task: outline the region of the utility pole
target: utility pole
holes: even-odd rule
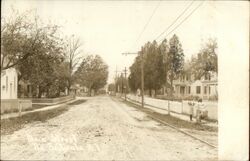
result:
[[[142,106],[141,104],[142,108],[144,108],[144,68],[143,53],[143,48],[142,46],[140,55],[141,59],[141,97],[142,101],[141,99],[142,103],[141,101]]]
[[[123,96],[124,88],[123,75],[123,73],[121,73],[121,78],[122,84],[121,87],[122,85],[121,94],[122,92],[121,96],[122,94]]]
[[[143,47],[140,49],[142,50],[137,53],[122,53],[123,55],[134,54],[140,54],[141,62],[141,107],[144,108],[144,68],[143,53]]]
[[[118,70],[117,72],[117,67],[116,65],[115,78],[115,96],[117,92],[117,74]]]
[[[125,82],[126,80],[125,85],[125,102],[127,99],[126,95],[127,91],[127,80],[126,82],[127,71],[126,66],[124,71],[125,77]]]

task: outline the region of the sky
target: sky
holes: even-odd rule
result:
[[[121,55],[125,52],[135,52],[139,51],[141,46],[147,42],[152,41],[169,26],[192,1],[83,1],[77,0],[73,1],[63,0],[45,0],[41,1],[29,0],[2,0],[2,16],[9,16],[11,6],[21,12],[32,9],[36,11],[39,16],[45,23],[49,21],[63,27],[61,29],[63,34],[69,36],[73,34],[79,38],[83,44],[83,55],[90,54],[99,54],[109,66],[109,76],[108,83],[112,82],[115,75],[115,70],[122,71],[125,67],[129,68],[133,61],[136,55]],[[203,44],[210,38],[214,38],[223,44],[224,40],[228,40],[227,34],[231,33],[231,29],[241,31],[242,25],[244,21],[248,21],[248,17],[249,11],[247,2],[219,1],[220,2],[210,1],[195,1],[186,14],[181,17],[179,21],[169,29],[167,33],[173,29],[195,8],[201,3],[203,4],[183,23],[173,32],[166,37],[168,41],[174,33],[177,35],[181,41],[186,60],[198,52]],[[136,41],[148,21],[149,23],[138,41]],[[158,42],[165,37],[164,33],[158,40]],[[150,21],[149,21],[154,9],[155,11]]]

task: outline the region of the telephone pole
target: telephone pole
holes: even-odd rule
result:
[[[115,96],[118,91],[117,90],[118,87],[117,86],[117,76],[118,70],[117,72],[117,67],[116,65],[115,78]]]
[[[144,108],[144,68],[143,53],[143,47],[140,49],[142,50],[137,53],[122,53],[123,55],[138,54],[140,55],[141,61],[141,107]]]
[[[127,99],[126,95],[127,91],[127,80],[126,82],[127,71],[126,66],[124,71],[125,77],[125,102]]]
[[[140,55],[141,59],[141,100],[142,98],[141,102],[142,100],[141,105],[143,109],[144,107],[144,68],[143,53],[143,49],[142,47]]]

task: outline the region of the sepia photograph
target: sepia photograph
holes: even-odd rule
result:
[[[172,0],[61,0],[1,0],[1,7],[1,147],[0,160],[204,160],[208,161],[217,160],[249,160],[249,30],[249,1],[231,1],[197,0],[176,1]]]

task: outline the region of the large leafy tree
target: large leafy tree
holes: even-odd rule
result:
[[[152,43],[147,43],[144,48],[143,54],[145,59],[144,64],[145,78],[144,76],[145,82],[145,89],[149,90],[149,93],[151,97],[152,95],[152,90],[156,90],[155,91],[161,88],[165,81],[165,72],[163,61],[163,55],[160,51],[159,53],[157,42],[155,41]]]
[[[191,61],[192,67],[192,72],[195,76],[196,79],[200,79],[203,76],[207,76],[211,73],[209,72],[213,72],[217,73],[218,71],[218,67],[217,48],[217,44],[216,40],[212,39],[209,39],[207,43],[203,46],[197,55],[197,56],[192,58]]]
[[[161,43],[158,48],[158,52],[159,52],[162,57],[163,55],[163,60],[164,68],[163,66],[164,70],[164,74],[162,75],[165,75],[165,85],[166,89],[170,88],[170,82],[168,76],[168,69],[167,71],[168,67],[167,60],[169,50],[169,46],[167,42],[167,39],[164,39]],[[165,90],[164,93],[166,92]]]
[[[94,55],[96,56],[90,55],[83,59],[79,67],[75,73],[75,77],[77,78],[78,83],[82,85],[82,86],[86,86],[89,90],[90,93],[93,89],[95,92],[106,85],[108,76],[108,67],[107,65],[99,55]]]
[[[166,78],[164,61],[163,60],[165,52],[161,52],[161,51],[155,40],[153,43],[149,42],[145,44],[142,48],[142,51],[140,51],[140,54],[142,53],[143,54],[144,68],[144,88],[149,91],[150,96],[152,96],[152,90],[156,90],[160,89],[165,82]],[[140,87],[141,83],[141,56],[142,55],[138,55],[135,60],[131,67],[130,66],[129,84],[132,91],[136,91]]]
[[[42,93],[47,93],[48,98],[49,97],[53,97],[58,96],[59,89],[56,93],[51,95],[50,96],[51,90],[48,90],[53,87],[54,89],[57,88],[62,81],[60,78],[64,77],[65,73],[61,73],[67,71],[61,71],[64,69],[62,63],[64,59],[60,46],[58,46],[57,42],[52,40],[47,40],[35,53],[28,57],[22,64],[18,65],[18,68],[20,72],[20,79],[26,80],[27,81],[31,83],[34,88],[34,89],[39,88],[37,96],[41,97]]]
[[[47,41],[48,36],[53,38],[59,26],[53,25],[47,25],[45,26],[40,23],[39,19],[36,15],[34,16],[31,15],[32,12],[28,12],[20,13],[13,9],[10,17],[2,17],[1,20],[1,71],[12,67],[16,67],[18,65],[23,64],[26,59],[36,53]]]
[[[173,96],[173,80],[176,79],[183,69],[184,65],[184,55],[181,43],[180,43],[179,39],[176,35],[172,35],[174,36],[169,40],[169,51],[167,55],[167,61],[166,59],[167,69],[167,77],[169,78],[170,82],[171,92],[171,96]]]
[[[59,88],[63,83],[60,79],[63,75],[60,71],[64,67],[60,65],[64,60],[63,45],[58,33],[58,27],[53,25],[42,26],[42,23],[40,21],[36,21],[36,26],[41,26],[39,29],[39,35],[38,35],[35,48],[26,50],[31,50],[29,56],[20,63],[16,64],[16,68],[20,71],[19,81],[20,80],[28,81],[32,85],[34,89],[39,88],[38,93],[36,93],[36,90],[33,90],[35,96],[41,97],[42,93],[46,93],[48,97],[54,97],[59,96],[60,92]],[[29,45],[33,45],[29,43]]]
[[[134,92],[141,87],[141,60],[140,56],[137,56],[135,59],[133,64],[132,65],[131,67],[130,65],[130,74],[128,78],[128,82],[130,90]]]

